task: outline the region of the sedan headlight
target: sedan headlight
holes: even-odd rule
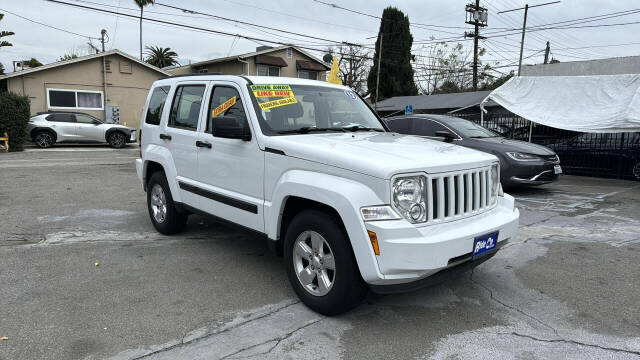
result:
[[[506,155],[510,157],[512,159],[518,161],[533,161],[541,159],[538,156],[530,154],[518,152],[506,152]]]
[[[394,209],[403,217],[411,223],[418,223],[426,221],[426,199],[425,188],[426,178],[423,176],[409,176],[396,178],[393,183],[392,190],[392,204]]]

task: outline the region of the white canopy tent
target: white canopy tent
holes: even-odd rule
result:
[[[571,76],[534,76],[514,77],[488,95],[481,104],[482,113],[485,113],[484,104],[491,99],[511,112],[536,123],[556,128],[581,132],[607,133],[640,131],[640,74],[625,74],[621,75]]]

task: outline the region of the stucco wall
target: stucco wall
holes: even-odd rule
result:
[[[102,57],[88,60],[31,73],[7,79],[8,90],[19,94],[28,95],[31,101],[31,115],[35,115],[37,112],[50,110],[47,106],[46,88],[103,91]],[[110,71],[106,73],[107,82],[106,105],[120,106],[120,122],[133,127],[138,127],[144,105],[149,89],[154,81],[165,75],[124,57],[115,54],[107,57],[106,60],[110,61]],[[75,110],[90,114],[104,120],[104,110]],[[120,61],[131,64],[131,73],[124,73],[120,71]]]

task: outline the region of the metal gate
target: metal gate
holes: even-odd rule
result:
[[[534,123],[531,129],[531,142],[546,146],[554,150],[560,158],[565,173],[569,174],[589,176],[640,180],[640,132],[626,133],[583,133],[553,128]],[[522,117],[509,112],[490,112],[484,116],[483,125],[507,138],[525,141],[529,141],[530,122]],[[480,124],[481,120],[478,113],[456,114],[451,115],[470,120]]]

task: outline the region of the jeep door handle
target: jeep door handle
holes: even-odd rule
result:
[[[212,148],[212,144],[208,142],[198,141],[196,141],[196,146],[199,147],[203,147],[211,149]]]
[[[160,133],[162,134],[159,135],[160,139],[165,140],[170,140],[173,138],[169,135]]]

